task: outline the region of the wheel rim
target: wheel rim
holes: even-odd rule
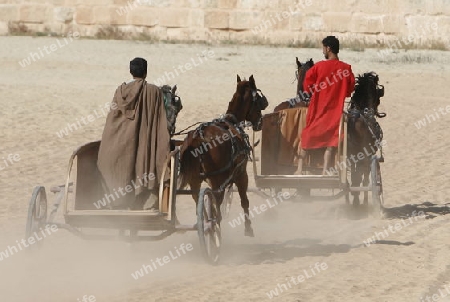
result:
[[[379,162],[377,160],[377,185],[379,189],[378,192],[381,206],[382,205],[384,204],[383,190],[382,181],[380,166]]]
[[[26,238],[30,237],[33,233],[38,231],[45,226],[47,217],[47,201],[44,187],[38,187],[34,190],[31,201],[30,199],[28,217],[26,231]]]
[[[380,166],[378,160],[379,159],[374,158],[371,167],[372,194],[373,212],[373,213],[375,217],[377,217],[381,216],[381,206],[383,203],[382,185],[381,180],[381,175]]]
[[[228,218],[230,212],[233,194],[232,188],[231,188],[226,191],[220,208],[222,217],[224,218]]]
[[[203,203],[204,201],[203,212],[203,234],[205,242],[205,247],[206,253],[209,259],[214,263],[218,262],[219,257],[219,253],[221,245],[221,239],[220,226],[217,222],[218,213],[218,209],[211,192],[204,195]]]

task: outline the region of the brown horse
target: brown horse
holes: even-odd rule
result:
[[[247,196],[248,178],[246,167],[250,155],[251,147],[247,136],[244,130],[245,122],[250,122],[254,131],[260,131],[262,126],[262,112],[268,105],[267,99],[256,86],[253,76],[243,82],[237,75],[237,88],[230,102],[225,117],[204,123],[188,133],[181,147],[180,154],[180,165],[181,187],[190,186],[194,200],[197,204],[201,182],[207,182],[213,191],[219,207],[223,200],[225,189],[235,183],[241,200],[241,204],[245,214],[245,236],[254,236],[249,217],[249,201]]]
[[[285,101],[281,103],[275,107],[273,112],[277,112],[281,110],[292,108],[303,107],[307,107],[308,105],[307,95],[304,90],[303,84],[305,77],[306,73],[314,64],[312,58],[308,61],[302,64],[298,59],[298,57],[296,57],[297,70],[296,73],[297,84],[296,97]]]
[[[347,116],[348,118],[348,158],[352,158],[350,162],[351,182],[352,187],[360,186],[362,181],[363,186],[368,186],[372,157],[381,146],[381,142],[383,138],[382,130],[375,117],[383,118],[386,114],[378,112],[378,107],[380,103],[380,98],[384,96],[384,87],[378,84],[379,78],[377,74],[372,72],[357,76],[355,90],[350,102]],[[360,205],[359,192],[353,192],[353,205]],[[368,192],[364,191],[364,204],[368,205]]]

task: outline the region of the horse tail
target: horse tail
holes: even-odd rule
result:
[[[178,181],[179,185],[179,188],[184,188],[189,184],[191,180],[197,177],[198,178],[200,174],[200,163],[198,158],[198,154],[196,153],[198,148],[194,147],[193,144],[194,140],[192,136],[192,131],[187,136],[182,145],[180,149],[180,176]]]

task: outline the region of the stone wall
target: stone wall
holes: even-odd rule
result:
[[[278,44],[316,44],[319,39],[331,34],[338,35],[343,43],[366,45],[395,43],[412,45],[443,48],[449,44],[450,30],[450,0],[254,0],[52,0],[0,0],[0,34],[11,34],[32,33],[64,35],[70,32],[78,32],[82,36],[94,36],[108,38],[133,38],[164,40],[255,43]]]

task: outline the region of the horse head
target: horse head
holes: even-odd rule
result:
[[[238,122],[247,121],[251,123],[254,131],[259,131],[262,127],[262,115],[261,111],[265,109],[268,105],[268,101],[261,91],[261,90],[256,87],[255,81],[253,75],[250,76],[249,80],[242,80],[237,74],[237,87],[232,99],[229,103],[227,114],[231,114],[235,116]]]
[[[368,110],[373,110],[374,114],[378,117],[385,117],[386,114],[378,112],[378,107],[380,104],[380,98],[384,96],[384,86],[379,84],[379,76],[374,72],[368,72],[357,77],[355,86],[355,90],[350,102],[352,108],[357,109],[361,111]]]
[[[298,59],[298,57],[296,57],[296,62],[297,66],[296,77],[298,82],[297,85],[297,95],[301,94],[300,93],[300,92],[304,92],[304,88],[303,85],[306,74],[307,71],[314,66],[314,62],[313,62],[312,58],[304,63],[302,64]]]
[[[164,98],[164,105],[166,110],[166,114],[168,125],[168,130],[172,136],[175,131],[175,125],[177,116],[183,107],[180,97],[176,95],[177,86],[175,85],[172,87],[168,85],[161,86]]]

